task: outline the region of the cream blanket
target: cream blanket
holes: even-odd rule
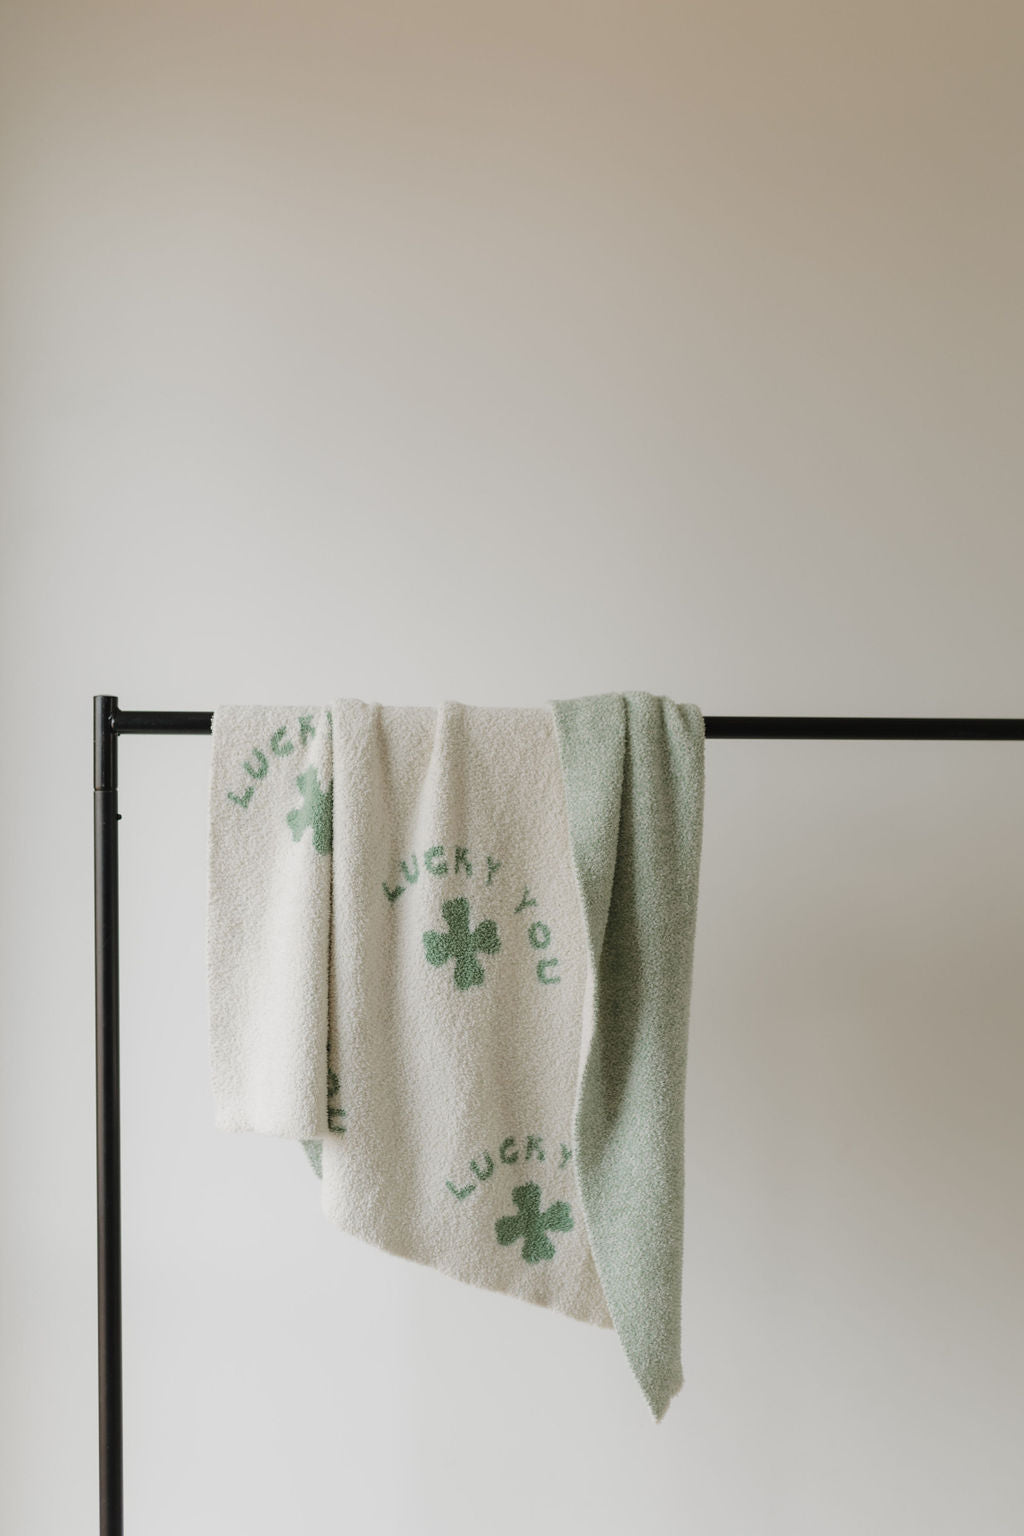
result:
[[[222,707],[215,712],[210,825],[209,965],[211,1062],[217,1126],[301,1139],[322,1179],[322,1209],[342,1230],[467,1282],[507,1293],[616,1331],[657,1419],[682,1381],[680,1354],[684,1075],[703,805],[703,720],[697,707],[636,693],[554,702],[542,708],[396,707],[345,699],[324,707]]]

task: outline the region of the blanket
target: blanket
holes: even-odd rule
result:
[[[697,707],[636,691],[557,701],[532,709],[490,708],[448,701],[435,708],[337,700],[321,706],[224,706],[214,712],[211,780],[208,945],[211,1066],[216,1125],[298,1139],[320,1176],[323,1213],[340,1229],[402,1257],[616,1332],[653,1415],[660,1420],[680,1386],[685,1076],[703,810],[704,721]]]

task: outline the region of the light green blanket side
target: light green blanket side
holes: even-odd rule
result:
[[[581,1076],[574,1123],[574,1163],[590,1240],[612,1321],[656,1420],[660,1420],[683,1381],[681,1358],[681,1296],[683,1236],[683,1126],[689,1011],[704,803],[704,723],[700,709],[641,691],[552,702],[564,778],[573,862],[587,926],[593,981],[593,1031]]]

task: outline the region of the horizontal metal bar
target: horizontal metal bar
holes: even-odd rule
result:
[[[706,738],[761,739],[956,740],[1024,740],[1024,719],[1003,718],[774,716],[704,716]],[[212,712],[181,712],[129,711],[116,709],[113,719],[115,734],[209,734],[212,728]]]
[[[212,712],[193,711],[181,712],[127,711],[118,709],[114,716],[114,728],[117,734],[210,734],[212,727]]]
[[[1024,740],[1024,719],[989,718],[899,717],[708,716],[704,719],[706,737],[737,738],[925,740]]]

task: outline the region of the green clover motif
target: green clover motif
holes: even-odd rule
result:
[[[304,798],[303,805],[289,812],[287,818],[294,840],[299,842],[307,828],[311,828],[313,845],[317,853],[330,854],[332,847],[333,796],[333,781],[325,793],[320,788],[315,767],[311,767],[296,779],[296,783]]]
[[[501,1245],[509,1245],[523,1238],[522,1258],[529,1264],[553,1258],[556,1250],[547,1235],[548,1231],[570,1231],[574,1224],[569,1205],[562,1201],[554,1202],[545,1212],[540,1210],[541,1191],[537,1184],[533,1182],[515,1187],[510,1197],[518,1209],[519,1215],[500,1217],[495,1224],[497,1240]]]
[[[444,901],[441,909],[442,917],[448,925],[448,933],[431,930],[422,935],[427,960],[434,966],[444,966],[452,956],[456,961],[454,976],[455,986],[461,990],[484,983],[485,971],[476,958],[476,952],[491,954],[498,952],[501,947],[497,927],[492,919],[483,920],[474,930],[470,931],[468,898],[461,896]]]

